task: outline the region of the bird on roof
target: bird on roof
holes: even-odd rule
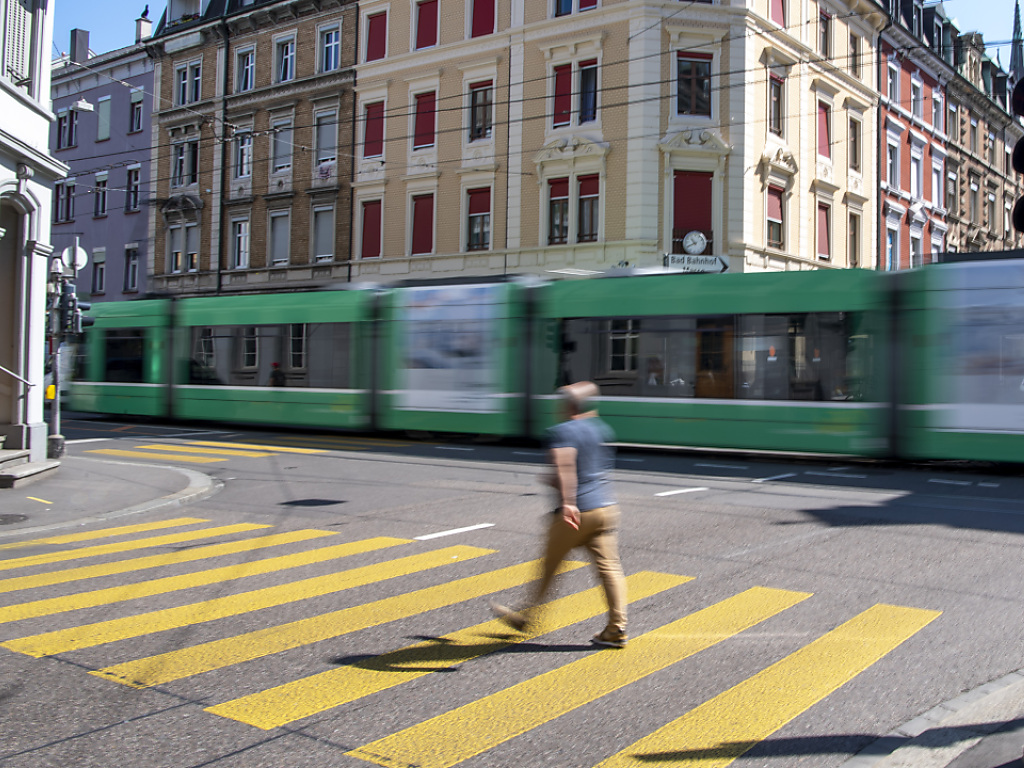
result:
[[[148,19],[149,7],[148,3],[144,9],[141,15],[142,20],[143,19]]]

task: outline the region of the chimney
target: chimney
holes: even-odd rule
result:
[[[86,30],[74,29],[71,32],[70,49],[70,61],[78,63],[83,63],[89,60],[89,32]]]
[[[136,31],[135,40],[136,44],[141,43],[142,41],[150,38],[152,31],[152,21],[144,16],[136,19]]]

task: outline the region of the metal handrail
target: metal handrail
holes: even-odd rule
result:
[[[37,385],[23,378],[17,374],[11,371],[0,365],[0,372],[6,373],[15,379],[31,388]]]

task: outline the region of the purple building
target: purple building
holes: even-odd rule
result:
[[[153,63],[144,48],[152,23],[146,18],[136,19],[136,43],[131,46],[99,55],[89,51],[89,32],[73,29],[68,53],[53,62],[51,95],[56,119],[51,129],[50,146],[53,156],[70,167],[68,177],[56,183],[54,192],[52,238],[57,253],[77,242],[90,258],[87,265],[77,274],[77,293],[94,301],[113,301],[133,298],[146,292],[146,276],[151,246],[149,195],[152,144],[151,117],[153,101]]]

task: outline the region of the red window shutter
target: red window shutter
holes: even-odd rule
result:
[[[433,146],[435,142],[435,92],[430,92],[415,95],[416,110],[415,117],[414,148]]]
[[[558,179],[553,179],[549,181],[549,199],[568,198],[568,188],[569,182],[567,178],[562,178]]]
[[[572,68],[571,63],[554,67],[554,94],[553,117],[553,127],[570,124],[572,103],[571,86]]]
[[[784,0],[771,0],[771,19],[779,25],[785,27],[785,13]]]
[[[366,105],[365,110],[364,143],[364,157],[375,157],[383,155],[384,107],[383,102]]]
[[[412,254],[426,254],[433,252],[433,209],[434,197],[432,193],[413,197],[413,209]]]
[[[599,176],[596,174],[578,177],[579,193],[579,197],[590,197],[599,195]]]
[[[818,232],[818,255],[826,258],[830,257],[829,217],[829,206],[825,204],[818,204],[817,228]]]
[[[827,104],[823,102],[819,102],[818,107],[818,154],[824,157],[831,158],[831,146],[830,133],[829,108]]]
[[[386,54],[387,24],[387,12],[370,15],[368,19],[366,61],[372,61],[384,58]]]
[[[469,199],[469,215],[480,214],[486,214],[490,212],[490,188],[483,188],[479,189],[473,189],[468,191]]]
[[[782,207],[783,191],[781,188],[768,186],[767,209],[767,218],[774,221],[782,221]]]
[[[437,0],[425,0],[417,4],[417,22],[416,45],[417,49],[435,46],[437,42],[438,11]]]
[[[597,0],[579,0],[579,8],[581,11],[591,9],[597,7]]]
[[[490,34],[494,32],[495,24],[495,0],[473,0],[471,36],[476,37]]]
[[[680,171],[676,171],[674,177],[674,196],[673,229],[682,234],[694,230],[698,230],[706,233],[712,231],[712,173]]]
[[[364,201],[362,207],[362,237],[361,258],[377,258],[381,256],[381,228],[382,200]]]

